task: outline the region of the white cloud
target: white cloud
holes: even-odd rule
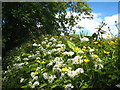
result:
[[[98,30],[96,29],[100,24],[101,26],[101,23],[102,21],[106,23],[107,25],[108,26],[104,26],[102,29],[108,32],[109,34],[108,27],[110,27],[111,31],[114,35],[118,34],[118,31],[115,25],[115,21],[119,22],[118,21],[118,14],[112,15],[113,16],[108,16],[104,17],[104,19],[99,16],[103,15],[100,13],[93,13],[94,17],[91,21],[91,19],[87,19],[86,17],[86,19],[82,19],[80,22],[79,20],[77,25],[72,28],[77,31],[75,32],[78,33],[78,35],[81,30],[76,27],[80,26],[84,27],[83,31],[86,30],[87,30],[89,34],[92,34]],[[73,15],[78,15],[75,13],[73,13]],[[106,35],[102,35],[105,37],[106,39]],[[68,15],[69,17],[69,14]]]
[[[80,20],[76,26],[80,26],[84,27],[83,31],[84,30],[90,31],[88,33],[92,34],[93,33],[97,31],[97,29],[94,29],[98,27],[98,24],[99,26],[102,21],[102,18],[98,17],[102,14],[98,13],[93,13],[94,17],[94,19],[86,19],[88,18],[84,19],[81,20],[81,22]],[[74,29],[76,29],[76,33],[79,33],[80,31],[80,30],[76,28],[74,26]]]
[[[109,26],[111,30],[111,31],[114,35],[118,34],[118,31],[116,27],[115,26],[115,21],[119,22],[118,21],[118,14],[113,15],[111,16],[107,16],[103,18],[101,18],[102,14],[100,13],[91,13],[94,15],[93,19],[86,19],[88,18],[84,19],[81,18],[81,21],[77,21],[78,25],[77,23],[73,28],[75,31],[76,29],[76,33],[79,34],[81,30],[83,30],[84,31],[85,30],[86,32],[87,30],[90,35],[97,31],[96,27],[97,28],[100,24],[101,26],[101,23],[102,21],[106,23],[108,25],[103,28],[102,29],[108,32],[109,32],[108,29]],[[70,17],[71,13],[70,15],[70,12],[67,12],[66,18]],[[79,30],[81,29],[76,28],[79,26],[84,27],[84,29]],[[73,13],[72,12],[73,16],[78,16],[78,13]],[[81,17],[83,16],[88,17],[86,16],[83,14],[82,13]],[[66,23],[66,27],[69,27],[68,23],[67,25]],[[102,35],[105,37],[106,39],[106,35]]]
[[[117,35],[118,34],[118,30],[115,25],[115,21],[117,21],[117,23],[119,23],[118,20],[118,14],[114,14],[116,15],[108,16],[107,15],[104,19],[104,23],[105,21],[107,23],[107,27],[106,25],[103,29],[108,31],[108,27],[110,27],[110,29],[113,35]]]

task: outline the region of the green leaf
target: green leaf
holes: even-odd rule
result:
[[[28,86],[29,85],[25,85],[20,88],[27,88]]]
[[[46,86],[48,85],[45,83],[43,84],[42,85],[41,83],[40,88],[42,88]]]
[[[56,83],[55,85],[51,86],[51,88],[54,88],[58,86]]]
[[[75,44],[69,41],[67,41],[67,43],[69,47],[70,48],[75,52],[77,53],[79,50],[82,50],[76,46],[75,45]]]
[[[65,80],[64,83],[71,83],[71,80]]]

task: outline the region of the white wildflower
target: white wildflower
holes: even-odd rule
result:
[[[33,79],[33,80],[37,80],[38,78],[38,76],[34,76]]]
[[[83,68],[79,68],[74,71],[77,72],[77,74],[81,73],[85,73],[84,72]]]
[[[62,44],[62,41],[58,41],[59,44]]]
[[[84,72],[83,68],[79,68],[74,71],[75,70],[70,70],[73,68],[69,67],[67,71],[67,75],[72,78],[73,78],[79,74],[81,73],[85,73]]]
[[[50,75],[48,79],[48,82],[51,83],[53,82],[56,77],[55,75]]]
[[[18,61],[22,60],[21,59],[20,56],[16,57],[17,62]]]
[[[40,59],[40,57],[36,57],[36,59]]]
[[[47,42],[46,41],[42,41],[41,44],[46,44]]]
[[[36,71],[38,71],[42,68],[40,67],[38,67],[37,66]]]
[[[53,62],[49,62],[51,63],[48,63],[48,67],[49,66],[53,65]]]
[[[35,76],[34,72],[31,72],[31,77],[34,78]]]
[[[83,62],[82,57],[78,56],[75,56],[73,60],[73,64],[81,64]]]
[[[21,78],[20,82],[21,84],[24,80],[24,78]]]
[[[17,63],[13,64],[13,67],[16,68],[23,68],[21,66],[25,64],[23,63],[15,64]]]
[[[23,58],[23,60],[30,60],[27,58]]]
[[[89,52],[93,52],[94,50],[95,49],[90,49]]]
[[[52,37],[51,39],[50,37],[50,41],[54,41],[52,42],[58,41],[56,39]]]
[[[70,38],[71,41],[73,38]]]
[[[36,54],[40,54],[40,51],[36,51]]]
[[[51,54],[51,51],[48,51],[47,54]]]
[[[74,60],[72,59],[68,59],[67,62],[70,63]]]
[[[53,42],[49,42],[48,45],[51,45],[52,43]]]
[[[44,38],[46,40],[49,38]]]
[[[79,53],[85,53],[81,50],[79,51],[77,52]]]
[[[33,45],[34,46],[38,46],[35,42]]]
[[[99,58],[97,58],[96,61],[96,62],[100,63],[98,62],[102,62],[103,61]]]
[[[120,84],[117,84],[116,87],[120,88]]]
[[[75,53],[71,51],[69,52],[64,52],[65,54],[69,56],[73,56],[74,54]]]
[[[38,44],[38,46],[41,46],[41,44]]]
[[[48,73],[43,73],[43,77],[44,79],[48,79],[49,77]]]
[[[74,86],[70,83],[66,85],[65,88],[74,88]]]
[[[30,87],[31,85],[32,87],[32,82],[31,81],[28,82]]]
[[[52,49],[51,52],[56,52],[58,50],[56,49]]]
[[[38,86],[40,83],[37,81],[35,81],[31,87],[34,88],[36,87],[34,86]]]
[[[57,44],[56,47],[65,47],[65,44]]]
[[[95,64],[95,69],[98,69],[96,68],[101,69],[104,67],[102,64]]]
[[[90,40],[86,37],[79,39],[82,41],[88,41]]]

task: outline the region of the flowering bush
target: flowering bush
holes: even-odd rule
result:
[[[35,43],[30,42],[23,45],[15,50],[12,51],[6,59],[9,63],[8,67],[7,65],[7,70],[3,72],[3,88],[7,87],[10,88],[33,88],[44,89],[63,88],[67,89],[72,88],[98,88],[115,87],[115,85],[119,83],[120,77],[119,79],[120,71],[118,63],[119,62],[120,64],[120,61],[118,61],[118,38],[112,40],[110,39],[104,39],[96,41],[92,41],[86,40],[80,41],[79,36],[49,36],[44,36],[34,42]]]

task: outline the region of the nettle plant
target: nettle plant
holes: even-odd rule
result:
[[[112,58],[108,56],[107,55],[111,56],[110,51],[101,50],[101,52],[98,51],[97,47],[92,47],[92,45],[98,45],[101,47],[100,41],[91,43],[89,41],[77,42],[76,44],[72,42],[77,39],[76,38],[76,37],[60,36],[50,36],[48,37],[43,37],[42,41],[38,41],[35,43],[27,43],[25,47],[25,45],[17,49],[20,53],[17,55],[12,57],[11,59],[12,59],[11,63],[7,68],[8,70],[3,73],[3,87],[14,88],[33,88],[44,89],[63,88],[67,89],[72,88],[86,88],[101,87],[105,87],[101,84],[98,85],[98,83],[101,83],[101,73],[102,75],[106,74],[101,72],[105,71],[108,71],[104,69],[104,65],[107,65],[107,60],[106,63],[102,59],[101,54],[104,53],[105,57]],[[114,43],[110,42],[108,43],[112,44]],[[102,82],[106,82],[104,81],[102,81]]]

